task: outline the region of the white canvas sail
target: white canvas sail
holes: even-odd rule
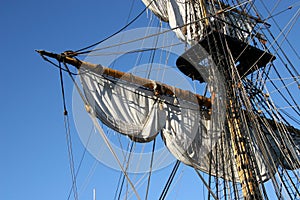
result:
[[[248,37],[256,24],[254,17],[247,15],[235,8],[240,6],[235,4],[234,7],[213,1],[211,2],[202,0],[198,1],[174,0],[158,0],[154,1],[148,0],[142,0],[145,5],[148,6],[151,11],[163,21],[168,22],[170,27],[176,34],[179,39],[193,45],[203,38],[203,36],[209,32],[212,25],[217,21],[221,22],[221,27],[218,27],[218,31],[230,36],[246,42]]]
[[[81,80],[86,97],[90,105],[96,112],[97,117],[110,128],[128,136],[134,141],[145,142],[151,141],[159,132],[165,124],[166,116],[165,111],[161,109],[160,103],[153,93],[147,89],[140,86],[131,84],[126,81],[122,81],[122,79],[115,79],[112,77],[99,75],[90,71],[88,71],[82,67],[81,69]]]
[[[156,95],[154,90],[132,83],[132,82],[93,72],[94,71],[83,67],[80,68],[82,85],[87,99],[90,105],[95,111],[98,118],[109,127],[121,133],[126,135],[134,141],[141,142],[148,142],[153,140],[160,131],[166,146],[175,157],[182,162],[206,173],[229,180],[239,182],[236,167],[232,163],[227,161],[233,160],[233,153],[228,140],[228,132],[225,128],[224,124],[222,103],[221,98],[216,98],[213,103],[213,111],[210,115],[206,110],[201,110],[198,99],[193,93],[185,91],[185,98],[180,98],[180,94],[176,95],[176,91],[173,95],[163,94]],[[260,152],[257,148],[254,153],[258,168],[259,176],[259,181],[266,181],[273,175],[274,171],[268,170],[266,160],[265,162]],[[221,82],[210,80],[208,75],[206,82],[214,81],[211,85],[212,89],[221,97]],[[157,82],[149,80],[154,86]],[[210,72],[217,68],[211,67]],[[219,76],[215,71],[214,76]]]

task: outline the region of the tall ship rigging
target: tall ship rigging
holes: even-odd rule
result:
[[[80,84],[73,82],[95,127],[122,173],[123,178],[116,190],[115,199],[168,199],[169,192],[179,167],[180,163],[194,170],[194,175],[199,178],[199,184],[203,185],[203,199],[300,199],[300,95],[299,54],[287,37],[291,29],[295,28],[299,15],[299,9],[295,3],[278,12],[269,8],[264,1],[190,0],[142,0],[146,8],[122,29],[106,39],[82,49],[58,54],[42,50],[37,51],[44,59],[59,67],[61,72],[65,71],[74,80],[75,73],[80,79]],[[159,163],[153,161],[157,153],[156,149],[159,142],[175,159],[174,166],[161,184],[161,191],[151,191],[151,177],[155,176],[154,169]],[[132,168],[137,167],[136,163],[132,164],[132,155],[139,145],[147,145],[151,152],[146,164],[148,168],[140,179],[133,178]],[[145,12],[153,13],[149,19],[158,22],[155,28],[146,28],[144,33],[125,31]],[[283,28],[277,27],[281,31],[275,36],[272,31],[273,24],[277,25],[274,19],[275,15],[282,15],[292,9],[298,9]],[[122,137],[120,146],[127,146],[126,155],[120,158],[111,143],[108,132],[114,132],[116,137]],[[98,57],[108,57],[112,55],[123,54],[110,63],[91,63]],[[72,191],[78,200],[74,175]],[[182,82],[189,83],[191,87],[179,87]],[[284,41],[289,51],[283,49]],[[170,70],[180,75],[175,77]],[[123,182],[127,182],[127,187],[123,188]],[[70,65],[74,66],[77,71],[72,70]],[[143,179],[145,184],[138,185]],[[163,157],[159,162],[166,162]],[[134,50],[129,46],[134,44]],[[133,69],[127,70],[128,65]],[[85,60],[79,58],[86,56]]]

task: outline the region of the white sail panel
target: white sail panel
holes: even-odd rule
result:
[[[198,68],[206,79],[210,86],[210,90],[214,95],[211,111],[201,109],[197,97],[191,92],[185,91],[185,98],[183,98],[174,91],[174,95],[155,94],[154,90],[117,78],[99,73],[95,73],[87,70],[83,67],[81,69],[81,80],[86,97],[89,103],[94,109],[98,118],[105,124],[111,128],[130,137],[133,140],[139,142],[148,142],[155,138],[161,130],[163,139],[168,149],[177,159],[186,164],[211,175],[233,181],[240,181],[234,160],[234,155],[229,132],[226,128],[224,112],[224,89],[222,85],[224,81],[219,73],[215,64],[208,67]],[[263,156],[256,144],[254,144],[253,155],[257,166],[258,180],[264,182],[272,177],[276,169],[267,167],[272,162],[265,159],[269,156]],[[274,149],[275,153],[273,159],[276,165],[280,164],[280,160],[276,156],[278,152],[276,141],[268,140],[272,142],[267,148]],[[286,160],[281,160],[281,165],[286,168],[292,168],[287,165]],[[210,76],[218,77],[217,81]],[[148,81],[155,85],[157,84],[153,81]]]
[[[229,5],[215,3],[203,0],[197,1],[175,0],[158,0],[154,1],[146,0],[141,0],[146,6],[150,5],[149,8],[154,14],[162,20],[169,23],[170,26],[176,34],[178,38],[189,43],[189,44],[193,45],[202,39],[205,34],[212,30],[212,28],[216,28],[225,34],[246,42],[255,25],[257,22],[247,14],[234,8]],[[239,29],[236,28],[238,25]]]
[[[187,102],[181,102],[180,107],[168,106],[168,117],[166,125],[162,132],[162,136],[166,145],[169,150],[176,158],[182,162],[195,168],[205,172],[209,172],[209,168],[210,162],[210,154],[220,138],[222,133],[220,130],[211,135],[209,129],[212,125],[208,115],[205,111],[201,112],[198,107]],[[215,171],[216,169],[214,167],[212,175],[216,175]]]
[[[81,79],[84,91],[89,104],[94,108],[97,117],[107,126],[119,132],[128,136],[134,141],[145,142],[152,141],[165,124],[166,118],[165,111],[161,109],[160,103],[154,95],[153,92],[148,89],[126,82],[121,79],[116,79],[108,76],[96,74],[83,68],[80,69],[81,75]]]
[[[149,0],[142,0],[143,3],[147,6],[149,6],[149,9],[158,17],[162,20],[166,22],[168,22],[169,21],[167,9],[167,1],[163,0],[155,0],[157,1]]]
[[[165,144],[169,150],[177,159],[186,164],[211,175],[233,181],[239,182],[239,178],[235,163],[234,162],[234,157],[229,137],[230,137],[229,133],[219,129],[218,122],[213,122],[205,112],[199,112],[199,110],[194,110],[186,109],[192,105],[190,105],[183,103],[179,109],[170,105],[168,108],[169,112],[166,127],[163,129],[162,134]],[[256,160],[258,171],[260,175],[258,179],[263,182],[268,180],[275,173],[269,171],[265,162],[261,154],[257,149],[253,152]]]
[[[142,0],[147,7],[151,1],[152,2],[149,7],[150,10],[161,19],[166,22],[169,22],[170,26],[176,34],[178,38],[184,41],[187,41],[192,44],[194,41],[198,41],[202,37],[203,27],[203,22],[202,18],[204,10],[200,8],[200,3],[195,4],[194,2],[190,1],[188,2],[184,0],[160,0],[154,1],[146,0]]]

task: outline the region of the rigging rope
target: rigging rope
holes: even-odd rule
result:
[[[127,28],[128,27],[138,19],[150,6],[154,1],[155,0],[152,0],[141,12],[128,23],[120,29],[114,33],[107,37],[93,44],[88,46],[75,51],[75,53],[80,54],[92,52],[90,51],[92,50],[88,51],[84,51],[95,46],[111,38]]]
[[[86,148],[84,148],[79,164],[76,170],[75,178],[76,180],[79,173],[80,169],[82,165],[82,163],[85,157],[87,151],[87,147],[88,147],[92,133],[93,129],[92,129],[89,134],[88,139],[85,145],[84,145]],[[68,197],[67,199],[69,200],[72,192],[72,188],[71,186]]]
[[[153,162],[155,149],[156,139],[155,137],[153,141],[152,151],[150,165],[149,173],[148,178],[146,193],[145,200],[149,199],[148,198],[148,194],[150,185],[150,180],[152,173]]]
[[[218,198],[217,197],[212,190],[212,188],[208,185],[203,177],[198,170],[194,168],[194,169],[196,173],[202,181],[205,186],[213,197],[213,198],[217,200]]]
[[[136,195],[136,196],[139,200],[140,198],[136,190],[127,173],[122,166],[120,161],[117,156],[108,140],[107,136],[100,130],[102,130],[97,121],[96,118],[95,114],[91,107],[90,107],[88,102],[82,93],[79,87],[71,73],[66,63],[64,63],[64,65],[72,80],[75,86],[86,106],[87,111],[91,111],[89,112],[88,112],[94,124],[94,125],[104,140],[104,141],[111,152],[115,158],[119,166],[127,180],[132,188],[132,189]]]
[[[118,183],[117,185],[118,185],[117,189],[115,193],[114,199],[115,199],[117,198],[117,194],[118,190],[119,190],[118,198],[119,200],[121,197],[122,192],[125,179],[125,176],[122,171],[121,171]],[[131,157],[131,154],[133,150],[134,143],[132,142],[131,142],[128,158],[128,159],[125,158],[128,156],[124,155],[125,160],[124,158],[124,165],[126,161],[127,161],[128,163]],[[129,166],[127,163],[126,167],[126,171],[127,170]],[[119,188],[120,183],[121,181],[121,183],[120,190]],[[122,183],[121,180],[121,179],[122,177]],[[129,146],[126,147],[129,148]],[[127,151],[126,151],[127,153],[129,152]]]
[[[123,173],[135,194],[137,198],[138,199],[140,200],[141,199],[133,184],[124,168],[123,167],[120,160],[119,159],[112,146],[109,141],[107,137],[103,132],[101,127],[99,125],[97,121],[96,115],[95,114],[93,110],[91,110],[91,112],[89,114],[95,126],[102,137],[109,150],[110,150],[112,154]]]
[[[65,120],[66,136],[67,143],[68,149],[68,153],[70,165],[71,174],[72,178],[72,186],[74,195],[74,199],[77,200],[78,200],[78,194],[77,190],[76,177],[74,165],[74,162],[72,148],[72,142],[71,138],[70,129],[69,119],[68,115],[65,115],[64,122]]]
[[[36,50],[45,61],[48,62],[60,70],[62,70],[62,71],[71,73],[72,75],[76,75],[78,74],[68,71],[68,70],[61,67],[61,63],[57,64],[50,60],[44,55],[38,51]]]
[[[64,122],[66,134],[66,138],[68,150],[68,153],[70,168],[72,180],[72,186],[74,197],[75,200],[78,200],[78,195],[76,181],[76,177],[75,172],[73,155],[72,148],[72,143],[70,131],[70,126],[68,114],[66,107],[66,102],[65,98],[64,85],[62,73],[61,63],[59,63],[60,72],[59,70],[61,89],[63,101],[64,115]]]
[[[160,198],[159,196],[159,200],[164,200],[166,196],[172,182],[178,169],[181,162],[178,160],[177,160],[170,175],[164,188],[162,192]]]
[[[299,74],[296,69],[295,67],[290,60],[287,55],[286,52],[284,52],[280,46],[277,41],[278,40],[280,35],[282,34],[285,35],[284,32],[288,25],[286,25],[284,29],[279,28],[280,33],[279,36],[278,35],[276,39],[274,35],[267,27],[267,30],[269,34],[274,41],[275,43],[278,47],[278,49],[275,49],[274,44],[270,46],[276,51],[274,52],[277,52],[276,56],[278,56],[284,65],[286,65],[282,58],[281,57],[278,53],[278,50],[280,50],[280,51],[286,60],[290,65],[290,66],[293,70],[296,75],[299,76]],[[268,7],[264,4],[262,0],[261,1],[261,2],[264,6],[264,7],[267,11],[269,15],[268,19],[269,18],[272,18],[274,22],[275,21],[271,14],[272,14],[268,9]],[[294,7],[299,6],[296,4],[294,4],[289,7]],[[294,19],[297,18],[298,18],[296,13],[293,17]],[[291,23],[292,20],[291,20],[287,23]],[[298,14],[299,10],[299,8],[297,11]],[[285,67],[289,70],[287,67],[287,66]],[[292,73],[291,75],[293,76]],[[289,73],[291,73],[290,71]]]

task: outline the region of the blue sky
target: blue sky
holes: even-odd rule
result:
[[[1,90],[0,107],[0,199],[6,200],[23,199],[33,200],[38,199],[50,200],[57,199],[67,199],[68,193],[71,186],[71,181],[63,119],[63,111],[58,70],[42,60],[34,50],[43,49],[55,52],[62,52],[70,49],[74,50],[79,49],[104,38],[125,25],[131,5],[131,0],[102,1],[98,0],[73,1],[69,0],[62,1],[56,0],[46,1],[26,0],[0,1],[0,42],[1,46],[0,53],[1,62],[0,85]],[[87,183],[85,182],[95,163],[95,159],[87,153],[78,181],[81,199],[92,199],[92,189],[96,188],[98,196],[102,195],[103,199],[112,199],[113,195],[108,189],[115,188],[117,179],[109,180],[111,176],[118,178],[118,172],[102,165],[98,164],[93,174]],[[184,194],[187,199],[201,195],[200,190],[193,188],[199,181],[194,173],[183,167],[179,169],[186,173],[183,179],[189,178],[185,181],[191,186],[180,186],[184,193],[178,193],[178,200]],[[72,135],[75,159],[75,165],[77,166],[84,148],[76,134],[76,130],[72,126]],[[73,86],[70,80],[66,80],[66,99],[69,111],[71,112],[72,90]],[[136,1],[131,17],[137,15],[144,7],[140,1]],[[299,26],[291,34],[291,38],[295,38],[299,31]],[[156,192],[160,193],[163,186],[155,186]],[[166,175],[162,171],[158,171],[158,177]],[[300,45],[294,45],[298,50]],[[143,26],[137,23],[136,27]]]
[[[31,199],[67,199],[68,192],[71,185],[71,181],[62,112],[62,100],[60,90],[58,71],[40,58],[34,49],[45,49],[55,52],[62,52],[68,49],[77,49],[90,44],[110,34],[121,26],[125,24],[130,4],[125,1],[117,1],[113,4],[109,2],[92,0],[84,1],[44,1],[31,0],[27,1],[0,1],[1,48],[0,53],[2,72],[0,76],[2,96],[1,100],[0,151],[1,162],[0,167],[0,199]],[[74,131],[74,146],[78,147],[73,154],[81,155],[83,147],[78,138]],[[66,80],[67,96],[67,103],[71,105],[72,84]],[[86,164],[92,166],[93,160],[88,164],[89,158]],[[100,180],[104,177],[97,176]],[[100,181],[99,185],[104,184]]]

